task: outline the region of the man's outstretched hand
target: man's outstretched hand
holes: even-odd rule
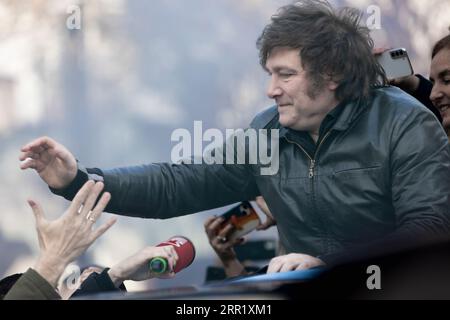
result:
[[[35,170],[44,181],[51,187],[55,189],[60,189],[69,185],[77,175],[77,163],[75,158],[69,150],[49,137],[41,137],[27,144],[21,148],[21,153],[19,159],[22,162],[20,167],[23,170],[31,168]]]
[[[274,258],[270,261],[267,273],[272,273],[285,272],[297,270],[305,270],[314,268],[322,266],[325,266],[325,264],[321,259],[304,254],[291,253],[291,254],[280,256]]]

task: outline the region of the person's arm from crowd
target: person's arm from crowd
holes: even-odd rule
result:
[[[93,228],[96,221],[100,217],[110,198],[110,193],[104,193],[96,204],[98,198],[103,189],[103,184],[89,181],[82,187],[65,213],[55,221],[48,221],[40,205],[32,200],[28,201],[33,211],[35,218],[40,250],[40,254],[36,264],[21,277],[6,295],[4,299],[55,299],[60,298],[56,291],[58,280],[69,263],[73,261],[86,251],[92,243],[111,227],[115,223],[116,219],[111,219],[97,228]]]
[[[178,256],[173,246],[163,246],[161,247],[146,247],[135,254],[121,261],[110,268],[106,268],[100,273],[91,273],[87,279],[81,283],[80,287],[70,298],[77,297],[104,292],[125,290],[123,283],[126,280],[141,281],[153,278],[169,279],[175,276],[173,270],[178,260]],[[156,257],[161,257],[167,260],[170,272],[162,274],[156,274],[152,273],[149,267],[149,261]]]
[[[205,221],[204,226],[210,244],[223,264],[226,276],[229,277],[235,277],[249,274],[244,265],[239,260],[234,249],[234,246],[242,244],[244,242],[244,238],[240,238],[233,241],[230,236],[235,229],[231,223],[223,227],[224,218],[218,217],[211,217]],[[266,216],[266,221],[257,226],[257,230],[266,230],[272,226],[276,225],[276,221],[269,209],[263,197],[260,196],[255,199],[256,204]]]
[[[50,138],[45,137],[37,139],[23,147],[20,157],[22,169],[35,169],[43,180],[48,184],[52,191],[67,198],[71,199],[85,181],[89,178],[88,174],[104,181],[105,185],[105,190],[111,193],[112,199],[105,211],[126,215],[153,218],[168,218],[188,214],[226,205],[231,203],[253,198],[259,195],[259,191],[255,183],[253,175],[249,166],[220,164],[206,165],[185,165],[155,164],[109,170],[91,169],[84,170],[77,162],[74,156],[63,146]]]
[[[58,292],[63,300],[69,300],[75,292],[80,289],[81,284],[87,283],[93,274],[101,274],[109,268],[102,268],[98,266],[91,266],[86,268],[78,275],[77,270],[72,271],[68,276],[61,281],[57,288]],[[106,286],[103,281],[99,281],[98,285],[94,280],[93,284],[98,287],[97,292],[107,291],[111,289],[103,289],[104,286],[108,287],[108,283]],[[121,289],[126,291],[126,289],[123,285]],[[108,281],[111,282],[111,281],[108,276]],[[115,290],[115,288],[111,283],[111,285]]]
[[[428,108],[438,118],[440,122],[442,122],[442,118],[439,112],[432,102],[430,98],[431,91],[433,86],[431,82],[419,74],[389,80],[390,84],[397,87],[401,89],[415,98]],[[390,49],[386,48],[377,48],[372,51],[375,56],[380,55]]]
[[[242,243],[245,240],[242,238],[231,240],[230,234],[235,230],[232,224],[228,224],[222,229],[223,218],[214,216],[207,219],[204,224],[206,234],[209,242],[224,266],[225,273],[227,277],[235,277],[248,274],[244,266],[238,259],[236,253],[233,247]]]

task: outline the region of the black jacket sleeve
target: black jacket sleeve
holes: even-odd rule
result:
[[[146,165],[106,170],[102,170],[94,168],[83,169],[80,165],[76,178],[66,189],[60,190],[50,189],[56,194],[63,196],[70,201],[76,193],[87,180],[93,176],[96,181],[100,177],[105,183],[104,191],[111,192],[111,200],[105,211],[130,216],[148,218],[156,218],[163,219],[190,214],[223,206],[237,202],[252,199],[259,195],[251,166],[236,164],[151,164]]]
[[[121,286],[118,288],[116,288],[113,283],[108,274],[109,268],[105,268],[100,274],[95,272],[89,275],[89,277],[82,283],[80,287],[71,297],[72,298],[99,293],[105,292],[120,291],[126,291],[126,288],[122,282]]]

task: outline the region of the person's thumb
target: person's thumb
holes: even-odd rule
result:
[[[27,199],[29,200],[27,201],[31,208],[35,217],[37,225],[38,225],[44,222],[45,220],[45,216],[44,212],[42,208],[38,203],[31,199]]]

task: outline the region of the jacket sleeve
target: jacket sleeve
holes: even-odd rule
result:
[[[397,233],[418,234],[434,237],[440,234],[444,236],[450,234],[450,151],[447,137],[443,129],[432,115],[422,109],[414,108],[409,112],[405,112],[397,122],[392,134],[390,159],[392,200],[395,210],[398,229]]]
[[[85,281],[81,283],[80,288],[72,294],[71,298],[78,298],[87,295],[97,294],[98,293],[127,291],[123,283],[121,284],[119,288],[116,288],[108,274],[109,268],[105,268],[101,273],[94,272],[88,276]]]
[[[4,299],[7,300],[60,300],[61,298],[54,288],[42,277],[34,270],[30,268],[21,276],[7,294]]]
[[[396,216],[396,230],[384,237],[372,242],[345,248],[335,253],[319,256],[329,267],[375,258],[435,245],[450,240],[450,149],[447,138],[441,126],[429,112],[420,108],[415,108],[401,114],[397,120],[391,136],[390,165],[391,170],[390,175],[391,197]]]
[[[106,211],[128,216],[165,219],[197,212],[227,205],[236,202],[255,198],[259,193],[250,165],[204,164],[152,164],[107,170],[93,169],[82,170],[79,166],[78,173],[72,184],[63,190],[52,190],[52,192],[63,196],[67,199],[71,200],[82,185],[92,176],[96,180],[102,179],[105,184],[105,190],[111,193],[111,200]]]
[[[364,260],[371,259],[436,245],[448,241],[450,237],[450,156],[448,140],[442,128],[430,113],[416,108],[410,112],[402,115],[400,121],[396,121],[397,125],[392,134],[390,163],[391,171],[391,195],[396,217],[396,230],[384,237],[369,243],[347,247],[338,252],[318,257],[331,267]]]

